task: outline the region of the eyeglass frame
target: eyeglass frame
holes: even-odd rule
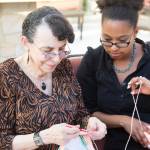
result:
[[[108,41],[101,40],[101,39],[100,37],[100,41],[103,47],[104,46],[110,48],[114,45],[118,48],[127,48],[131,42],[133,32],[130,37],[128,42],[114,42],[116,43],[112,42],[108,42]],[[111,46],[107,46],[102,43],[104,42],[111,43]],[[120,43],[124,44],[128,44],[124,47],[121,46],[121,47],[116,44],[122,44]]]
[[[43,54],[46,59],[49,59],[53,58],[57,56],[61,57],[62,58],[66,58],[71,52],[71,50],[67,43],[66,44],[65,46],[67,46],[69,50],[70,51],[60,50],[58,52],[58,53],[57,55],[54,51],[53,53],[53,50],[49,52],[45,52],[41,50],[43,48],[44,50],[44,47],[38,48],[40,47],[36,47],[38,46],[34,43],[32,43],[40,52],[41,53]],[[63,51],[64,55],[65,56],[60,56],[62,53]],[[54,56],[49,56],[49,57],[47,56],[52,54]],[[46,47],[45,46],[45,48],[46,48]],[[47,58],[47,57],[48,57],[49,58]]]

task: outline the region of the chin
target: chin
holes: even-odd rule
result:
[[[121,55],[116,56],[112,55],[110,57],[115,60],[117,60],[122,59]]]
[[[53,72],[54,71],[56,67],[46,67],[48,68],[44,68],[43,70],[48,73],[51,72]]]

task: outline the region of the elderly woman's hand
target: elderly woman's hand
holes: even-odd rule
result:
[[[131,93],[133,94],[137,94],[139,90],[140,84],[141,86],[140,93],[148,95],[150,95],[150,80],[147,79],[147,78],[140,76],[141,77],[136,77],[132,78],[128,84],[128,88],[127,86],[128,89],[131,88]]]
[[[107,134],[106,125],[97,118],[95,117],[90,117],[88,121],[88,123],[87,127],[88,133],[93,140],[100,140],[101,139]]]
[[[67,143],[72,139],[78,136],[79,136],[80,132],[79,126],[78,125],[76,126],[71,126],[65,123],[60,123],[62,124],[57,124],[52,126],[48,129],[41,131],[40,134],[42,138],[44,143],[47,144],[51,144],[53,143],[59,145],[63,145]]]

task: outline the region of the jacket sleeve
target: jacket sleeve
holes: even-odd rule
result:
[[[92,113],[98,110],[97,105],[97,91],[96,74],[96,69],[95,69],[97,65],[97,60],[95,60],[94,55],[94,50],[91,48],[90,47],[84,56],[78,69],[77,74],[77,78],[80,84],[82,91],[84,101],[85,105],[90,113]]]
[[[67,76],[68,74],[70,78],[70,82],[72,89],[72,94],[74,98],[73,98],[76,104],[76,109],[77,109],[75,114],[76,114],[73,122],[75,123],[73,124],[78,124],[83,125],[83,122],[85,126],[85,121],[87,118],[88,116],[89,118],[89,114],[85,106],[83,101],[83,97],[81,92],[81,88],[78,81],[77,80],[76,76],[73,73],[73,69],[70,61],[68,61],[67,64]]]
[[[10,89],[10,88],[7,83],[7,75],[3,74],[5,73],[0,72],[0,149],[3,150],[9,149],[10,150],[12,149],[12,143],[13,139],[15,136],[15,128],[14,130],[15,122],[15,108],[14,97],[13,93]]]

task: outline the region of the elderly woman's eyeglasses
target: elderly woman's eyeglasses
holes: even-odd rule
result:
[[[34,43],[34,46],[38,49],[40,49],[39,50],[46,60],[47,59],[51,59],[57,56],[61,57],[59,58],[64,58],[68,56],[71,52],[71,51],[68,45],[67,44],[68,50],[64,50],[66,49],[64,47],[63,50],[59,50],[58,52],[52,51],[54,50],[50,51],[50,48],[45,47],[39,48],[37,47]]]
[[[124,48],[128,47],[131,41],[131,39],[132,35],[129,40],[130,41],[116,42],[116,43],[104,40],[102,40],[100,39],[101,44],[105,47],[108,47],[109,48],[113,46],[114,45],[118,48]]]
[[[67,57],[70,53],[70,51],[61,50],[57,52],[50,51],[52,52],[47,52],[43,51],[42,53],[46,59],[50,59],[55,57],[58,56],[61,58],[63,58]]]

